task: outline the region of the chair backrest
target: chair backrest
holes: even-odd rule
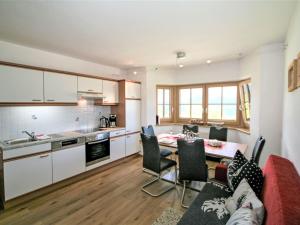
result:
[[[146,127],[142,126],[142,133],[146,135],[153,136],[155,136],[154,130],[152,125],[148,125],[148,127]]]
[[[197,139],[193,142],[189,142],[184,139],[178,139],[177,141],[178,147],[179,169],[179,176],[181,180],[207,181],[208,173],[208,169],[207,169],[205,152],[204,141],[203,139]]]
[[[216,139],[220,141],[227,141],[227,136],[228,130],[227,128],[212,126],[210,128],[209,135],[209,139]]]
[[[144,135],[146,134],[141,133],[141,137],[143,148],[143,167],[152,171],[156,173],[160,173],[160,151],[158,143],[157,138],[156,136]]]
[[[256,142],[253,150],[251,159],[257,164],[259,164],[259,161],[261,153],[265,144],[265,140],[261,135],[257,140]]]
[[[187,131],[191,132],[198,133],[199,128],[198,125],[186,124],[184,125],[183,126],[183,133],[186,133]]]

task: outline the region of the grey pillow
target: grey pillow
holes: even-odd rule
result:
[[[255,193],[252,189],[248,183],[246,179],[243,179],[233,194],[231,198],[230,196],[225,202],[225,206],[226,208],[230,213],[231,215],[235,213],[235,211],[239,209],[242,205],[247,204],[251,204],[253,210],[257,216],[258,224],[262,224],[263,223],[264,213],[264,208],[263,204],[257,197]]]
[[[252,208],[251,203],[249,204],[244,204],[243,206],[233,213],[233,214],[227,222],[226,225],[259,225],[256,214]]]

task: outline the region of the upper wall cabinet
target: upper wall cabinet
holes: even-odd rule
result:
[[[111,104],[118,103],[119,101],[119,96],[118,98],[119,93],[118,88],[118,82],[112,81],[103,80],[103,97],[104,95],[103,103],[106,104]]]
[[[43,72],[41,71],[26,69],[7,66],[2,66],[1,64],[0,69],[0,102],[43,102]]]
[[[142,98],[141,97],[141,85],[138,83],[130,82],[126,82],[125,87],[125,98],[138,99]]]
[[[98,79],[83,77],[78,77],[78,91],[81,92],[99,93],[103,93],[102,88],[102,80]]]
[[[77,102],[77,76],[67,75],[56,73],[48,72],[44,72],[44,101],[47,102],[58,102],[69,103],[73,103]]]

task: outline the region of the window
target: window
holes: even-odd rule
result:
[[[241,82],[239,86],[240,90],[241,102],[240,109],[242,112],[243,120],[246,126],[249,126],[251,107],[251,85],[250,80],[246,80],[246,81]]]
[[[208,87],[207,93],[208,97],[207,112],[207,117],[208,121],[236,121],[237,119],[237,86],[218,86],[214,87]]]
[[[197,87],[195,88],[180,88],[179,91],[179,119],[202,119],[203,117],[203,88]]]
[[[161,120],[171,120],[172,118],[172,88],[170,87],[158,87],[157,90],[157,114]]]
[[[249,128],[250,114],[251,85],[249,79],[247,83],[245,80],[243,81],[205,84],[181,85],[165,86],[157,86],[157,114],[163,122],[184,123],[188,123],[192,121],[199,124],[216,123],[223,123],[226,125],[244,127]]]

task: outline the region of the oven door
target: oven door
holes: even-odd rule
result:
[[[86,166],[89,166],[102,161],[110,158],[110,143],[109,139],[103,139],[105,140],[100,140],[86,143]]]

